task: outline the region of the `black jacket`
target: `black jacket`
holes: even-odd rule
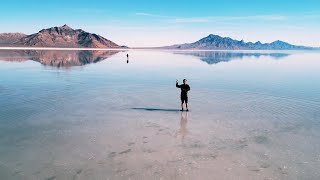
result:
[[[181,96],[187,96],[188,91],[190,91],[190,86],[188,84],[184,84],[178,85],[178,83],[176,83],[176,87],[181,89]]]

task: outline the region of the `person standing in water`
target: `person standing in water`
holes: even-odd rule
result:
[[[127,63],[129,63],[129,55],[127,53],[126,57],[127,55]]]
[[[188,112],[188,91],[190,91],[190,87],[187,83],[187,80],[185,79],[183,79],[183,84],[179,85],[178,82],[178,80],[176,80],[176,87],[181,89],[181,111],[183,111],[184,110],[183,105],[185,102],[186,109]]]

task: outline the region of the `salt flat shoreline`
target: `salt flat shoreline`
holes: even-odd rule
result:
[[[151,50],[164,51],[211,51],[224,52],[228,51],[239,52],[292,52],[311,51],[309,50],[227,50],[215,49],[217,50],[211,49],[173,49],[153,48],[154,47],[147,48],[143,47],[131,48],[69,48],[49,47],[0,47],[0,50],[56,50],[75,51],[80,51],[84,50],[93,51],[123,51],[136,50],[140,50],[147,51],[145,50],[153,51]],[[313,51],[318,51],[316,50],[310,50]]]
[[[121,51],[125,50],[129,50],[130,49],[120,48],[66,48],[50,47],[0,47],[0,50],[114,50],[116,51],[121,50]]]

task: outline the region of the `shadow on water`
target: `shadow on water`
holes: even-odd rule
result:
[[[153,111],[158,111],[173,112],[179,112],[182,110],[178,109],[168,109],[154,108],[130,108],[134,110],[138,110]]]

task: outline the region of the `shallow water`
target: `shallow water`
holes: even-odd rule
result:
[[[320,53],[315,51],[168,51],[142,50],[114,51],[25,51],[0,50],[0,179],[188,179],[319,179],[320,157],[320,70]],[[189,95],[190,112],[179,112],[179,90],[175,88],[175,79],[187,78],[191,88]],[[130,56],[128,62],[126,56],[127,52]]]

